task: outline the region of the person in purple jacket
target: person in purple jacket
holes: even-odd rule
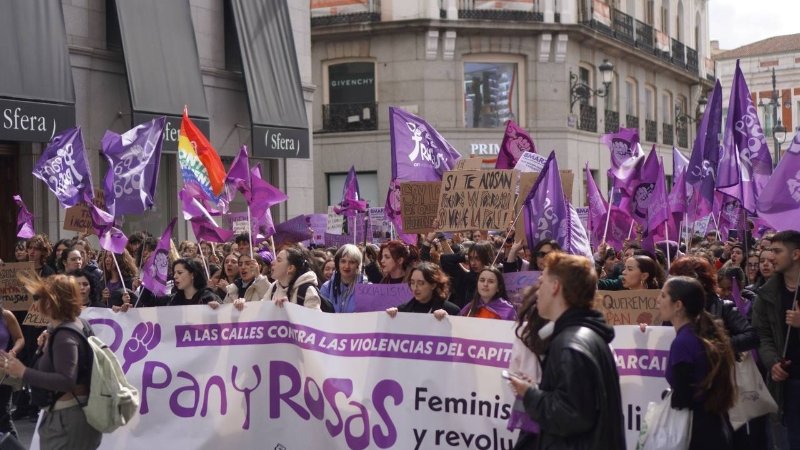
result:
[[[482,269],[478,274],[477,286],[475,294],[470,302],[463,307],[459,314],[460,316],[495,319],[506,320],[515,320],[517,316],[513,305],[504,298],[507,297],[505,282],[502,274],[495,266],[490,266]],[[434,312],[435,317],[439,315],[443,316],[448,314],[443,310],[439,310]]]

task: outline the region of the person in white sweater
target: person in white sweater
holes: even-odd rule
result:
[[[267,301],[272,301],[277,305],[282,307],[283,303],[287,301],[304,306],[311,309],[320,309],[321,305],[316,274],[310,269],[308,252],[299,246],[291,246],[285,248],[278,253],[272,265],[272,275],[275,281],[262,300]]]
[[[266,276],[260,274],[260,267],[259,262],[255,259],[251,258],[249,254],[243,254],[239,256],[238,262],[240,277],[236,282],[229,284],[226,289],[227,294],[222,303],[233,303],[236,308],[240,310],[244,307],[244,303],[250,301],[259,301],[269,290],[270,284]],[[214,308],[219,305],[209,305]],[[255,258],[261,258],[256,255]]]

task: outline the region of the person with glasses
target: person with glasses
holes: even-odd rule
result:
[[[759,272],[759,255],[756,251],[751,251],[746,260],[746,268],[745,272],[746,276],[746,285],[751,285],[755,283],[758,278]]]
[[[28,252],[28,260],[33,262],[35,272],[41,277],[46,277],[55,273],[54,268],[46,262],[51,258],[52,247],[49,241],[45,235],[37,234],[30,238],[26,243],[26,248]]]
[[[449,289],[449,279],[439,266],[430,262],[420,262],[411,270],[408,283],[413,295],[412,299],[400,306],[388,308],[385,312],[394,319],[398,312],[432,314],[440,321],[447,315],[458,315],[460,310],[458,306],[448,301]]]

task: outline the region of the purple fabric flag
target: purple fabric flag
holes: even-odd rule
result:
[[[35,235],[34,227],[32,222],[33,216],[29,211],[23,201],[20,195],[14,195],[13,198],[20,209],[18,213],[17,222],[17,237],[23,239],[28,239]]]
[[[662,236],[658,234],[664,231],[664,226],[671,226],[670,220],[671,216],[668,204],[666,184],[663,163],[659,162],[657,170],[656,178],[652,193],[647,201],[647,236],[659,241],[668,238],[674,240],[677,236],[672,233],[677,233],[677,230],[672,227],[668,228],[669,236]]]
[[[310,216],[304,215],[299,215],[275,226],[274,242],[276,246],[280,246],[284,243],[290,242],[295,243],[300,243],[311,239],[313,233],[310,227]]]
[[[229,202],[233,201],[237,190],[246,196],[250,194],[251,176],[250,172],[248,151],[246,146],[242,145],[239,152],[231,165],[224,182],[226,199]]]
[[[118,254],[123,253],[128,242],[128,238],[120,229],[115,226],[113,215],[95,205],[88,193],[84,193],[84,200],[89,208],[92,222],[92,226],[99,239],[99,246],[105,250]]]
[[[535,144],[529,134],[514,121],[507,121],[504,135],[497,158],[495,168],[498,169],[513,169],[516,165],[523,153],[527,151],[536,153],[536,149]]]
[[[737,240],[741,241],[744,229],[743,224],[744,220],[743,213],[743,208],[739,199],[718,192],[713,211],[714,216],[717,220],[719,225],[719,231],[722,241],[728,240],[730,230],[737,230],[739,237]],[[708,225],[713,227],[713,224]]]
[[[620,128],[618,132],[606,134],[601,137],[601,142],[607,145],[610,151],[611,167],[609,170],[609,177],[617,170],[631,163],[629,162],[643,155],[639,143],[639,136],[638,129],[634,128]]]
[[[681,172],[686,170],[689,164],[689,159],[684,156],[677,148],[673,146],[673,175]],[[676,182],[676,178],[673,178],[673,188]]]
[[[682,170],[673,173],[673,186],[668,195],[668,205],[673,217],[673,223],[680,223],[683,219],[683,214],[688,210],[688,202],[686,184],[685,180],[686,176],[686,167],[683,167]]]
[[[254,244],[267,239],[275,233],[275,228],[271,214],[270,207],[287,200],[288,196],[261,178],[261,168],[260,163],[251,169],[251,190],[249,195],[246,195],[251,214],[251,234]]]
[[[43,152],[33,170],[33,175],[45,182],[50,190],[54,193],[64,208],[74,206],[84,199],[84,194],[88,193],[90,199],[94,197],[92,182],[80,127],[74,127],[55,135]]]
[[[157,296],[163,296],[169,294],[167,281],[168,279],[170,243],[174,228],[177,218],[173,218],[167,226],[162,234],[156,247],[144,263],[142,267],[142,285]]]
[[[718,191],[741,200],[742,207],[751,213],[755,213],[758,196],[768,181],[772,172],[772,160],[758,116],[758,112],[753,102],[743,74],[737,60],[732,89],[729,101],[728,113],[719,163],[716,184]]]
[[[199,200],[191,195],[190,191],[184,186],[178,194],[182,204],[182,208],[185,220],[189,220],[197,240],[205,240],[210,242],[221,243],[229,241],[233,236],[233,232],[219,227],[211,216],[209,212]]]
[[[687,193],[694,208],[688,208],[689,220],[696,221],[710,214],[713,208],[717,169],[719,161],[720,147],[719,135],[721,127],[722,89],[718,79],[717,80],[702,118],[694,144],[686,175]]]
[[[343,186],[342,199],[338,205],[334,207],[334,212],[337,214],[349,217],[354,217],[358,212],[365,213],[367,206],[367,202],[364,200],[360,200],[360,192],[357,177],[354,166],[351,166]]]
[[[587,161],[585,167],[585,172],[587,188],[587,196],[589,211],[589,231],[592,242],[599,244],[603,241],[603,237],[607,215],[609,211],[608,205],[597,187],[594,179],[592,176]]]
[[[394,224],[399,236],[407,243],[416,243],[416,237],[403,233],[400,206],[400,182],[407,181],[440,181],[444,172],[451,170],[455,167],[460,155],[434,128],[423,119],[396,107],[389,107],[389,114],[392,163],[392,179],[389,185],[385,207],[385,214]]]
[[[628,209],[631,213],[631,217],[646,229],[647,229],[649,206],[652,202],[653,196],[659,176],[660,164],[655,146],[654,145],[638,172],[637,176],[630,179],[628,185],[628,190],[631,194],[628,205]],[[666,200],[661,206],[666,206]]]
[[[776,230],[800,230],[800,132],[794,136],[785,154],[780,160],[773,175],[764,187],[757,201],[757,212],[760,219]]]
[[[110,166],[104,180],[105,202],[107,210],[116,217],[126,214],[139,214],[152,208],[154,199],[159,170],[166,118],[162,116],[137,126],[121,135],[107,130],[101,141],[102,153]]]

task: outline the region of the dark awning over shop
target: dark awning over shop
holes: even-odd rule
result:
[[[195,35],[191,15],[189,0],[116,0],[116,6],[127,71],[134,125],[157,116],[166,115],[172,129],[179,128],[184,105],[188,106],[190,116],[207,137],[209,133],[208,110],[203,86]],[[177,151],[177,133],[169,133],[165,136],[164,151]],[[169,135],[174,134],[174,141]]]
[[[67,44],[63,12],[60,0],[7,0],[0,3],[0,93],[0,140],[47,142],[55,132],[75,125],[75,95]]]
[[[308,125],[287,0],[231,0],[235,20],[253,127],[252,132],[253,156],[276,158],[309,158],[309,146]]]

